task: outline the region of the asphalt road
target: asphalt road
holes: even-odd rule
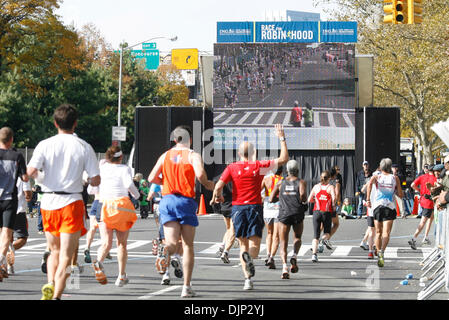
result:
[[[432,247],[419,248],[415,252],[407,244],[408,236],[414,232],[419,220],[413,218],[395,220],[384,268],[378,268],[375,260],[367,260],[367,252],[360,248],[359,244],[366,227],[366,220],[341,220],[340,227],[332,240],[334,251],[325,250],[319,257],[319,263],[312,263],[310,248],[312,237],[312,220],[306,216],[303,239],[303,247],[299,254],[299,272],[291,275],[289,280],[281,280],[281,263],[279,257],[276,258],[277,270],[270,270],[264,266],[265,246],[261,250],[260,259],[256,260],[256,272],[253,291],[243,291],[244,278],[238,260],[238,249],[231,249],[231,264],[225,265],[215,254],[225,229],[221,216],[213,215],[200,216],[200,225],[197,229],[195,244],[196,258],[192,284],[198,296],[192,300],[276,300],[280,301],[317,299],[346,300],[416,300],[418,292],[423,289],[419,286],[420,270],[419,262]],[[111,261],[106,260],[105,269],[110,283],[104,286],[96,282],[92,267],[84,262],[82,253],[85,245],[85,236],[80,240],[79,263],[84,266],[84,272],[77,277],[70,278],[70,282],[63,296],[63,300],[179,300],[183,282],[171,273],[172,280],[169,286],[160,285],[161,277],[154,268],[155,257],[151,253],[151,239],[156,238],[157,228],[153,218],[145,220],[138,219],[131,231],[128,244],[129,248],[129,258],[127,267],[130,283],[120,289],[114,285],[118,270],[116,259],[116,250],[111,252],[113,257]],[[41,297],[40,288],[46,281],[46,276],[40,270],[41,258],[45,248],[45,240],[43,235],[38,235],[36,227],[37,219],[29,219],[30,237],[27,245],[16,253],[15,274],[0,282],[0,300],[37,300]],[[432,297],[433,300],[447,300],[448,294],[443,290]],[[414,276],[409,285],[404,286],[399,283],[411,272]],[[99,234],[97,233],[91,251],[94,258],[99,244]]]

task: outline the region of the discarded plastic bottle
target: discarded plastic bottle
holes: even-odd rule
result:
[[[400,284],[403,285],[408,285],[408,280],[403,280],[403,282],[402,280]]]
[[[406,279],[413,279],[413,274],[407,274],[406,277]]]

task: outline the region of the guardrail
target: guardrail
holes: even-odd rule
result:
[[[445,287],[449,294],[449,237],[449,208],[440,211],[435,209],[435,244],[433,250],[427,255],[423,259],[420,264],[422,268],[423,273],[420,278],[420,285],[425,287],[424,289],[418,293],[418,300],[426,300]]]

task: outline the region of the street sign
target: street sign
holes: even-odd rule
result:
[[[112,141],[126,141],[126,127],[120,126],[122,127],[113,126],[112,129]]]
[[[155,49],[157,48],[157,44],[155,43],[143,43],[142,45],[142,49]]]
[[[176,66],[178,68],[176,69],[185,70],[193,70],[198,69],[198,49],[172,49],[172,64]]]
[[[153,49],[146,49],[144,50],[132,50],[132,55],[137,59],[145,59],[145,69],[148,70],[156,70],[159,66],[159,50]]]

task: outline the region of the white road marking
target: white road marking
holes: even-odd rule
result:
[[[171,286],[165,289],[152,293],[150,293],[144,296],[139,297],[138,299],[141,300],[145,300],[150,299],[155,296],[161,295],[168,292],[176,290],[182,287],[179,285],[176,286]]]
[[[348,256],[353,247],[351,246],[337,246],[333,252],[332,252],[331,256]]]

